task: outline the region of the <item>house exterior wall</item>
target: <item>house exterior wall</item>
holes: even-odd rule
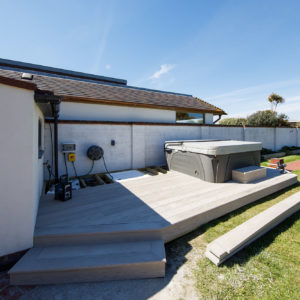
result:
[[[174,123],[176,120],[176,112],[170,110],[154,109],[134,107],[124,106],[109,105],[97,104],[81,103],[69,102],[62,102],[60,110],[60,118],[67,120],[92,120],[105,121],[128,122],[153,122]]]
[[[38,118],[44,119],[42,114],[34,102],[34,96],[32,91],[0,84],[1,105],[0,116],[0,130],[1,146],[0,155],[1,155],[0,178],[0,256],[12,253],[32,247],[33,241],[33,236],[36,214],[43,181],[43,170],[42,159],[38,160]]]
[[[213,124],[213,114],[207,113],[205,113],[205,124]]]
[[[44,148],[44,116],[42,112],[38,106],[34,101],[33,106],[34,111],[33,116],[33,155],[32,159],[33,163],[33,177],[32,184],[33,188],[34,210],[34,224],[35,222],[38,210],[39,200],[42,192],[44,181],[44,164],[43,166],[44,158],[44,154],[39,160],[38,155],[38,123],[40,118],[42,125],[42,148]]]

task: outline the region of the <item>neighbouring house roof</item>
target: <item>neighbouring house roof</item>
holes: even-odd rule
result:
[[[89,74],[29,64],[5,60],[0,60],[0,83],[5,83],[10,79],[15,82],[26,83],[30,83],[36,85],[36,89],[50,91],[54,92],[55,95],[62,96],[62,101],[66,101],[88,103],[95,103],[113,105],[121,105],[164,109],[171,110],[194,112],[205,112],[220,115],[226,114],[223,110],[200,99],[190,95],[154,90],[128,86],[124,80],[112,79],[112,78]],[[22,79],[23,72],[33,74],[32,80]]]
[[[73,78],[83,79],[88,79],[105,83],[113,83],[123,85],[127,85],[127,81],[123,79],[120,79],[103,76],[74,71],[62,69],[60,68],[56,68],[45,66],[35,64],[27,63],[0,58],[0,64],[1,66],[5,66],[9,68],[18,69],[24,72],[26,70],[30,71],[31,72],[44,72],[48,74],[56,75],[61,76],[69,76]]]

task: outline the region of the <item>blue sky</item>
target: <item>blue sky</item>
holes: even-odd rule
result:
[[[46,1],[0,1],[0,57],[126,79],[130,85],[180,92],[194,95],[222,108],[232,117],[245,116],[255,111],[269,108],[266,98],[272,92],[278,93],[286,99],[286,103],[279,106],[277,110],[285,113],[292,119],[300,119],[300,1],[254,1],[239,0],[233,1],[168,1],[164,0],[76,1]]]

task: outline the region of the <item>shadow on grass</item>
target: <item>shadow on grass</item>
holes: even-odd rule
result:
[[[254,202],[240,208],[234,211],[201,226],[195,230],[188,234],[168,243],[166,246],[167,257],[170,256],[174,259],[174,255],[176,255],[176,251],[174,254],[172,251],[177,246],[181,245],[184,250],[181,254],[185,256],[193,247],[189,244],[190,241],[205,233],[209,229],[218,225],[219,224],[227,221],[233,217],[241,214],[251,208],[274,199],[293,189],[300,187],[300,181],[294,185],[286,188]],[[236,264],[242,265],[246,263],[253,257],[261,252],[271,244],[275,240],[277,236],[289,229],[300,217],[300,212],[297,212],[255,241],[234,255],[221,265],[222,266],[232,267]],[[184,257],[178,258],[184,262]]]
[[[300,212],[298,212],[289,217],[281,223],[271,230],[240,251],[238,252],[222,264],[221,266],[225,266],[231,268],[237,264],[242,265],[246,264],[250,259],[259,254],[266,248],[273,243],[276,238],[282,233],[283,233],[292,227],[295,222],[300,219]]]

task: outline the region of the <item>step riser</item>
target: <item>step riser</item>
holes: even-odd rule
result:
[[[126,232],[116,232],[89,234],[78,234],[62,235],[58,235],[34,236],[34,247],[40,247],[63,246],[86,245],[98,243],[124,242],[152,240],[161,239],[162,235],[161,230],[157,230],[153,231],[148,231]]]
[[[134,279],[165,277],[165,261],[160,262],[151,262],[134,264],[118,266],[95,268],[81,269],[66,271],[37,272],[25,273],[14,273],[10,274],[10,283],[16,285],[52,284],[70,283],[89,282],[93,282],[111,280]]]

